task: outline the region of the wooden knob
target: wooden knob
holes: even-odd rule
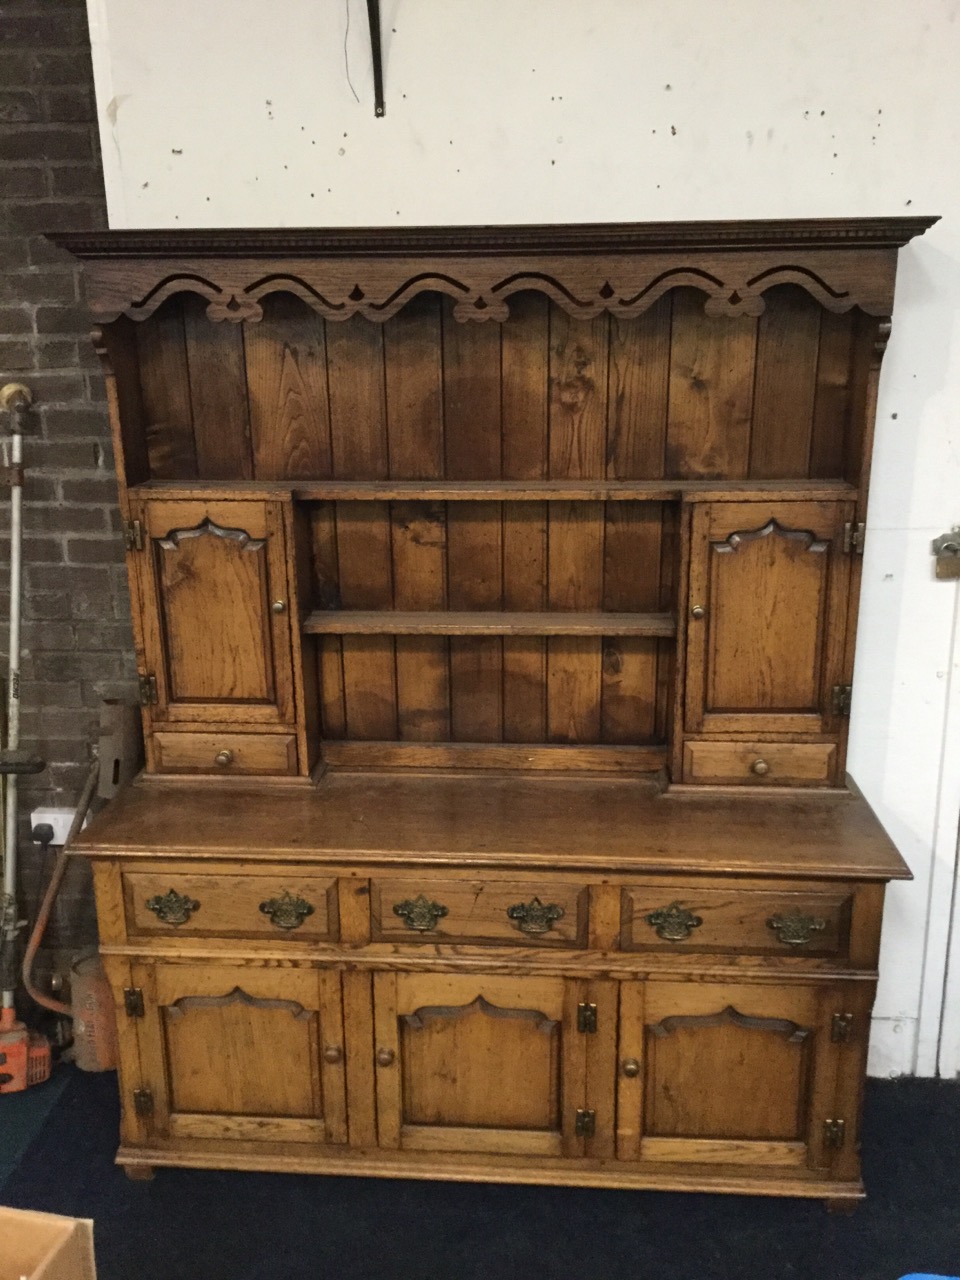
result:
[[[271,607],[274,614],[281,615],[287,610],[287,604],[285,600],[279,599],[273,602]]]
[[[392,1065],[395,1059],[395,1054],[393,1050],[386,1048],[382,1048],[377,1051],[376,1058],[377,1064],[383,1067],[388,1067]]]
[[[622,1069],[623,1075],[629,1078],[636,1078],[640,1073],[640,1064],[638,1060],[634,1058],[627,1058],[622,1064]]]
[[[703,619],[706,615],[706,609],[701,605],[698,604],[691,607],[691,615],[694,619],[699,620]]]
[[[232,750],[224,749],[217,753],[215,759],[215,763],[221,767],[226,767],[233,763],[234,759],[234,754]]]
[[[758,776],[763,776],[769,773],[770,767],[768,763],[760,757],[751,764],[751,771]]]
[[[327,1046],[324,1050],[323,1054],[324,1060],[328,1063],[333,1065],[338,1064],[342,1061],[343,1055],[342,1049],[338,1046]]]

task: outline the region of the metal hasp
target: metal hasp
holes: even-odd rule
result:
[[[938,580],[955,580],[960,579],[960,526],[954,526],[950,532],[940,536],[931,543],[931,550],[936,559],[935,575]]]
[[[370,33],[373,69],[375,101],[375,116],[382,118],[385,114],[382,62],[381,31],[379,0],[367,0],[367,9]]]

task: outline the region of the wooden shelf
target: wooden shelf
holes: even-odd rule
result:
[[[520,635],[673,637],[676,633],[676,618],[667,613],[566,612],[418,611],[311,611],[301,629],[307,634],[459,635],[465,636]]]

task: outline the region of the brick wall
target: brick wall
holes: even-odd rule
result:
[[[80,299],[78,271],[71,260],[43,239],[42,231],[105,228],[106,220],[85,6],[81,0],[0,0],[0,382],[22,381],[33,390],[36,409],[24,446],[26,474],[22,720],[24,740],[49,762],[45,773],[22,784],[21,827],[26,835],[28,811],[39,802],[73,805],[85,775],[97,730],[100,701],[106,697],[132,698],[134,673],[125,580],[103,386],[89,340],[90,323]],[[88,879],[79,865],[71,871],[49,936],[52,950],[67,951],[96,937]],[[0,644],[5,675],[7,646],[9,523],[6,503],[0,510],[0,552],[3,623]],[[41,871],[39,854],[28,840],[22,841],[25,906],[32,915]]]

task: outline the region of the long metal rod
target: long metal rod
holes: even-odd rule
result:
[[[383,117],[385,113],[382,60],[381,25],[379,0],[367,0],[367,9],[370,32],[375,98],[375,116]]]
[[[7,751],[17,751],[20,741],[20,667],[21,621],[22,513],[22,434],[14,425],[10,443],[11,482],[10,493],[10,604],[7,707]],[[17,877],[17,846],[18,787],[16,773],[9,773],[4,778],[4,806],[2,943],[4,947],[14,947],[18,929],[16,899]],[[0,995],[0,1005],[8,1009],[14,1005],[14,989],[4,989]]]

